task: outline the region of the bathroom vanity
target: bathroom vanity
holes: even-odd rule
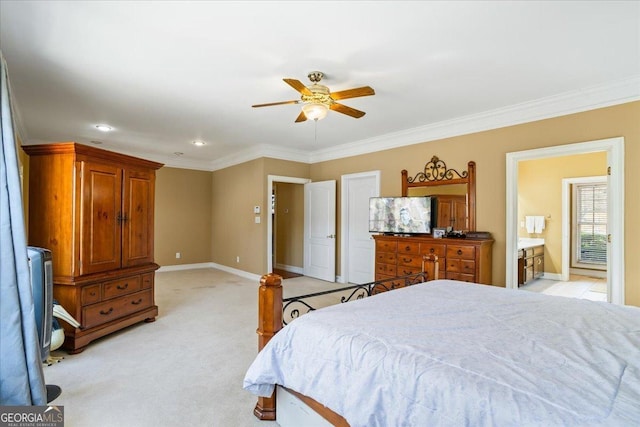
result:
[[[518,243],[518,286],[524,285],[540,277],[544,274],[544,239],[538,238],[519,238]]]

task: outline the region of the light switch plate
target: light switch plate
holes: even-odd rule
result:
[[[254,206],[254,212],[255,214],[259,214],[260,212],[260,206]]]

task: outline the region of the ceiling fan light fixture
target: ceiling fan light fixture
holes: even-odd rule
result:
[[[320,103],[306,103],[302,108],[303,112],[307,118],[307,119],[316,120],[316,121],[325,118],[329,110],[328,106],[324,104]]]

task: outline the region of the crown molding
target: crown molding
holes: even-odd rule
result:
[[[636,75],[614,82],[573,91],[489,111],[384,135],[312,152],[310,158],[310,163],[314,163],[348,157],[457,136],[531,122],[640,100],[640,75]]]

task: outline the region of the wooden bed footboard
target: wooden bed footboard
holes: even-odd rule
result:
[[[438,279],[438,257],[434,255],[424,255],[422,265],[422,272],[406,276],[381,280],[360,285],[355,285],[283,299],[282,277],[276,274],[271,273],[261,277],[258,298],[258,326],[257,331],[259,352],[266,345],[273,336],[287,324],[283,310],[287,310],[289,321],[317,308],[307,301],[312,298],[325,296],[330,294],[339,293],[343,294],[339,301],[341,303],[370,296],[378,293],[432,280]],[[345,419],[320,403],[308,397],[291,390],[294,394],[324,418],[336,425],[349,426]],[[261,420],[276,420],[276,389],[273,393],[270,397],[259,397],[253,412],[255,416]],[[427,271],[432,272],[432,278],[428,277]]]

